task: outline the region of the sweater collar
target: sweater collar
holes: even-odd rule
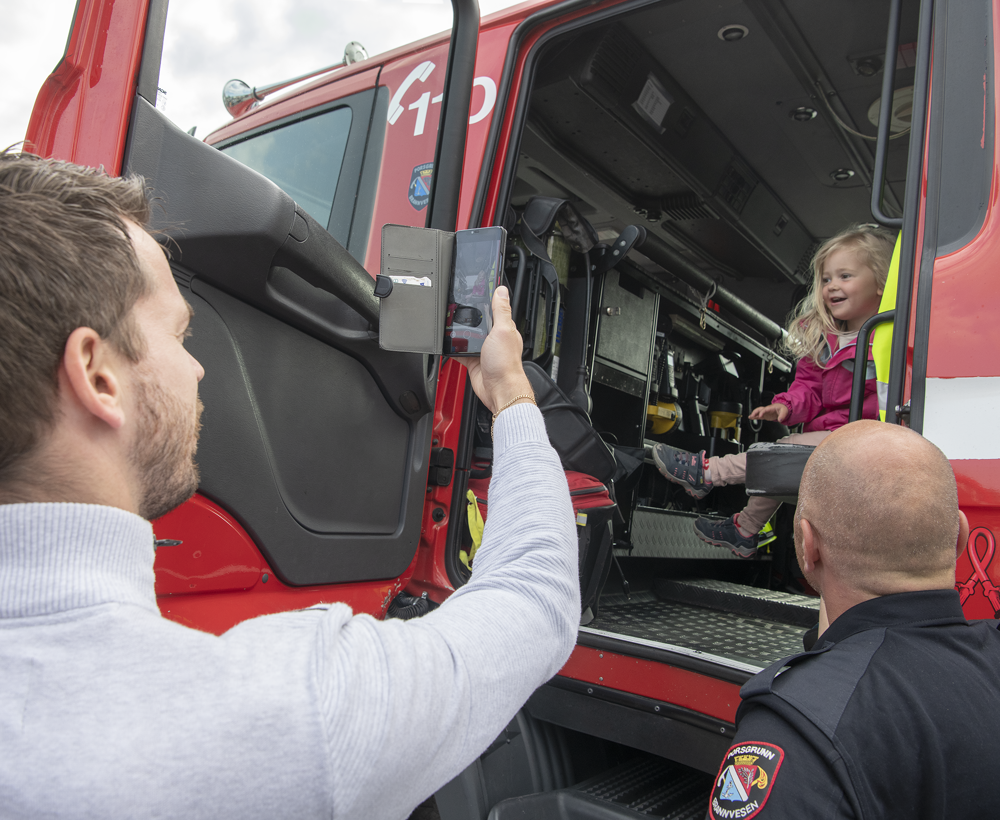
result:
[[[29,503],[0,505],[0,618],[31,617],[115,602],[131,604],[157,611],[154,587],[154,537],[150,523],[133,514],[114,507],[71,503]]]

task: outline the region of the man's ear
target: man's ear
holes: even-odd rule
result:
[[[798,522],[800,538],[802,567],[803,573],[811,573],[815,571],[820,559],[819,538],[808,519],[800,518]]]
[[[956,547],[956,561],[961,556],[967,545],[970,533],[970,527],[967,517],[964,512],[959,511],[959,530]]]
[[[66,343],[60,368],[65,377],[65,385],[81,408],[113,429],[121,428],[125,420],[122,386],[120,379],[121,357],[95,330],[82,326],[71,333]]]

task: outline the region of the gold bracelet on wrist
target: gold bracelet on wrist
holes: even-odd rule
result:
[[[493,437],[493,431],[496,420],[500,413],[507,409],[517,402],[523,399],[527,399],[537,406],[537,403],[534,396],[529,394],[522,394],[513,398],[496,411],[493,415],[491,425],[491,440]]]

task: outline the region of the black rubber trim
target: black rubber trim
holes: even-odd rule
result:
[[[478,400],[467,378],[462,410],[462,420],[455,459],[455,468],[452,481],[453,490],[451,499],[445,553],[445,567],[449,580],[456,590],[468,582],[467,571],[460,562],[459,555],[465,524],[464,510],[473,453],[476,414],[475,409]]]
[[[947,64],[947,8],[939,8],[934,15],[934,33],[932,41],[935,68],[931,87],[932,101],[929,113],[929,130],[926,135],[927,151],[926,175],[927,179],[924,203],[924,227],[917,274],[914,337],[910,391],[910,412],[907,421],[909,427],[918,433],[922,433],[925,398],[932,283],[939,227],[943,135],[945,106],[943,97]]]
[[[913,277],[916,254],[916,239],[920,208],[925,128],[926,127],[934,4],[933,0],[921,0],[917,46],[917,60],[914,83],[913,108],[904,201],[902,237],[896,302],[898,314],[894,326],[885,422],[897,423],[896,406],[901,405],[905,380],[910,316],[910,306],[913,293]]]
[[[949,254],[967,245],[981,230],[989,207],[994,151],[995,110],[994,95],[994,53],[992,0],[951,0],[945,8],[944,20],[935,33],[935,44],[945,43],[946,53],[935,55],[931,119],[943,118],[940,148],[932,155],[940,163],[941,173],[937,257]]]
[[[168,0],[149,0],[147,14],[146,27],[139,72],[137,79],[137,93],[152,105],[156,105],[156,100],[167,16]]]
[[[580,632],[577,637],[577,645],[658,662],[721,680],[742,685],[754,675],[748,672],[672,651],[588,633]]]
[[[538,688],[525,705],[526,711],[535,719],[658,755],[714,775],[735,734],[732,724],[709,720],[713,728],[678,719],[674,714],[663,715],[654,711],[656,706],[668,705],[603,688],[584,685],[582,691],[563,687],[562,680],[557,678]]]
[[[705,715],[669,702],[646,697],[629,692],[556,675],[546,685],[607,701],[661,717],[667,717],[711,732],[731,737],[735,734],[735,724]]]
[[[427,208],[426,227],[449,231],[456,230],[471,98],[475,72],[475,63],[478,44],[480,14],[477,0],[452,0],[454,18],[446,72],[431,186]]]
[[[376,98],[372,109],[357,190],[355,207],[353,212],[348,241],[346,245],[349,252],[360,262],[364,264],[369,238],[378,186],[378,179],[384,147],[385,134],[387,125],[386,118],[389,99],[388,88],[378,85],[381,75],[382,67],[380,66],[376,84]]]
[[[523,20],[514,30],[508,43],[491,124],[470,217],[470,226],[481,225],[489,181],[497,160],[498,148],[508,97],[510,93],[516,64],[516,58],[524,39],[529,32],[546,21],[559,17],[581,7],[593,6],[593,0],[569,0],[561,4],[543,9]],[[548,32],[539,39],[526,59],[523,76],[529,79],[522,85],[524,93],[519,96],[512,124],[512,139],[506,156],[497,207],[496,224],[502,224],[512,174],[519,148],[520,136],[533,81],[533,65],[543,45],[555,36],[617,16],[625,12],[656,4],[660,0],[633,0],[569,22]]]

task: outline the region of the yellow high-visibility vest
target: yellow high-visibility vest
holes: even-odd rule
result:
[[[875,330],[872,337],[872,354],[876,371],[876,382],[880,420],[885,422],[887,401],[892,338],[894,322],[887,322],[879,325]],[[879,308],[879,313],[896,308],[896,300],[900,259],[901,233],[897,238]]]

